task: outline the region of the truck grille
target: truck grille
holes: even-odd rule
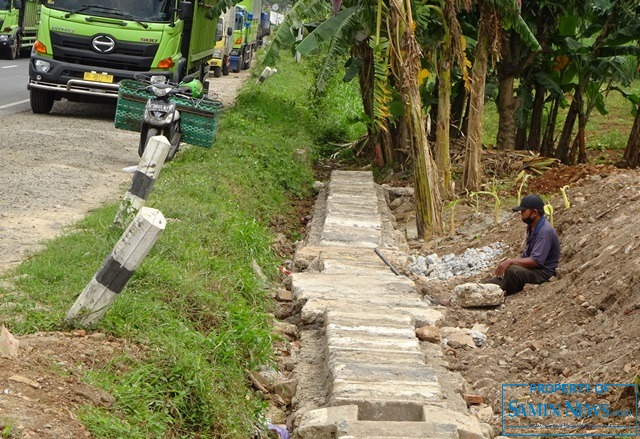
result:
[[[116,40],[115,50],[107,54],[95,52],[92,48],[92,41],[94,37],[71,35],[65,33],[51,32],[51,39],[54,59],[64,62],[89,66],[134,71],[149,71],[158,48],[158,44],[137,43],[120,41]]]

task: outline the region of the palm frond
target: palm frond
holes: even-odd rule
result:
[[[280,50],[292,47],[296,39],[298,29],[302,26],[305,21],[309,21],[315,17],[327,17],[331,12],[331,4],[323,0],[298,0],[287,14],[283,22],[281,23],[270,44],[265,55],[265,64],[273,64],[279,57]]]
[[[541,47],[532,31],[524,20],[521,15],[519,6],[516,0],[494,0],[494,4],[502,19],[504,27],[508,29],[513,28],[520,36],[525,44],[533,51],[540,51]]]
[[[351,7],[341,11],[336,15],[324,21],[312,32],[304,38],[296,48],[297,51],[303,56],[315,51],[324,43],[331,40],[336,34],[344,21],[349,19],[349,17],[357,11],[357,7]]]
[[[325,89],[327,80],[335,73],[338,62],[343,61],[348,54],[350,49],[355,42],[356,33],[361,29],[361,22],[358,11],[356,11],[346,16],[336,28],[328,48],[328,52],[325,58],[316,83],[317,89],[321,91]]]
[[[217,20],[223,12],[239,3],[242,0],[220,0],[209,9],[207,11],[205,15],[206,18],[212,20]]]
[[[384,44],[382,42],[374,53],[373,100],[373,116],[374,122],[379,129],[387,131],[386,122],[392,115],[389,104],[392,100],[392,91],[390,87],[389,80],[390,69],[388,60],[389,58],[388,44]]]

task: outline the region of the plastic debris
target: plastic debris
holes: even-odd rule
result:
[[[280,439],[289,439],[289,434],[285,426],[281,425],[276,425],[268,423],[267,422],[267,427],[269,430],[276,431],[278,434]]]

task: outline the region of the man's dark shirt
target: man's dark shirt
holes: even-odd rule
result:
[[[531,227],[528,227],[525,248],[521,256],[523,258],[529,257],[538,264],[543,271],[550,276],[554,276],[560,257],[560,243],[556,232],[546,218],[542,217],[536,226],[535,230],[531,231]]]

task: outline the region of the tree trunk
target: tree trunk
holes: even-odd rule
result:
[[[373,110],[373,51],[366,41],[353,46],[352,54],[362,59],[363,64],[359,72],[359,82],[362,102],[364,111],[371,121],[374,119]],[[394,153],[395,147],[393,139],[390,133],[389,121],[385,120],[386,130],[382,129],[374,124],[369,124],[368,129],[368,137],[370,141],[370,152],[377,166],[391,165],[394,161]]]
[[[451,175],[450,154],[449,148],[450,144],[449,134],[450,126],[450,107],[451,85],[451,70],[450,49],[449,44],[445,44],[437,67],[438,71],[438,107],[435,152],[435,160],[439,178],[439,187],[441,196],[445,198],[450,194]]]
[[[547,157],[553,156],[554,146],[555,127],[559,109],[560,103],[560,98],[556,97],[553,102],[550,116],[547,122],[547,124],[540,151],[540,155]]]
[[[482,151],[483,120],[485,87],[488,59],[488,33],[487,23],[489,16],[488,7],[482,3],[480,23],[476,48],[476,55],[473,66],[470,80],[471,84],[468,117],[468,128],[466,141],[463,177],[463,187],[470,191],[478,191],[482,180],[481,155]]]
[[[517,128],[515,139],[515,148],[513,149],[520,150],[526,150],[527,148],[527,131],[526,126],[522,126]]]
[[[585,111],[584,98],[582,94],[580,94],[579,110],[578,121],[578,163],[587,163],[588,159],[586,153],[586,139],[585,134],[586,130],[586,126],[588,115]],[[572,160],[572,164],[576,162]]]
[[[578,115],[578,95],[580,94],[578,90],[576,90],[575,94],[565,120],[562,133],[557,147],[555,156],[564,164],[569,164],[569,156],[568,158],[570,143],[573,138],[572,134],[574,125]]]
[[[515,77],[511,75],[505,75],[500,78],[499,86],[498,105],[498,109],[499,123],[496,144],[497,149],[501,150],[514,149],[516,145],[515,139],[517,128],[516,112],[517,108],[517,100],[514,94],[514,83]]]
[[[628,167],[635,169],[640,163],[640,111],[638,111],[635,118],[634,123],[628,141],[627,145],[624,152],[623,161],[622,165]]]
[[[535,96],[532,111],[529,131],[529,135],[527,143],[527,149],[538,152],[541,152],[541,137],[542,123],[544,108],[544,104],[546,89],[544,85],[536,84],[535,91]]]
[[[391,0],[389,15],[393,29],[398,29],[399,41],[390,41],[394,48],[391,52],[395,58],[393,64],[398,81],[398,89],[403,100],[408,132],[408,138],[414,158],[414,196],[416,203],[416,220],[419,237],[427,239],[430,234],[442,234],[441,211],[441,200],[438,192],[437,177],[437,172],[430,153],[425,127],[421,98],[417,79],[420,68],[420,62],[421,52],[414,36],[410,0],[406,0],[406,6],[403,0]]]
[[[467,91],[462,79],[457,83],[455,96],[451,108],[451,120],[450,137],[454,139],[460,138],[463,133],[462,125],[464,112],[467,102]]]

